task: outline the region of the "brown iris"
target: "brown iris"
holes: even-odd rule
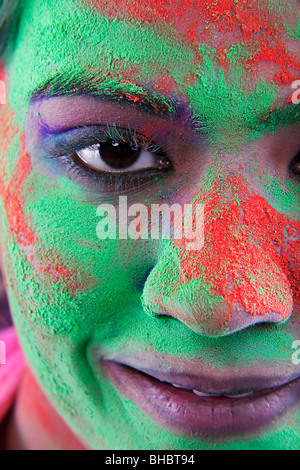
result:
[[[127,168],[134,164],[138,159],[140,155],[140,150],[134,143],[130,143],[119,141],[115,141],[111,140],[106,143],[101,143],[99,149],[100,155],[102,160],[109,166],[115,169],[122,169]]]
[[[295,158],[293,160],[290,165],[290,169],[293,174],[297,176],[300,176],[300,151]]]

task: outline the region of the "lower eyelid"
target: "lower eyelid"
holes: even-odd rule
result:
[[[161,150],[158,146],[151,148],[152,158],[148,159],[148,164],[144,161],[139,161],[135,167],[127,169],[123,171],[112,171],[106,172],[101,170],[94,170],[84,165],[78,161],[74,161],[73,154],[77,152],[79,148],[85,148],[91,145],[91,141],[98,142],[97,135],[100,136],[99,127],[86,129],[84,128],[69,131],[61,135],[47,135],[43,137],[41,143],[41,152],[44,157],[44,161],[49,162],[49,167],[54,175],[57,176],[57,167],[60,174],[64,173],[70,180],[86,188],[93,193],[116,193],[129,190],[133,191],[141,188],[157,179],[164,177],[174,168],[172,164],[162,150],[160,154],[155,152]],[[143,149],[144,157],[147,151]]]
[[[60,163],[61,171],[64,171],[66,176],[75,183],[79,184],[85,188],[90,192],[100,195],[111,194],[121,194],[124,192],[128,191],[132,192],[140,190],[144,187],[149,185],[158,179],[166,177],[172,170],[171,168],[167,171],[155,170],[148,170],[144,171],[116,173],[112,172],[108,173],[95,171],[81,165],[76,164],[70,156],[63,156],[56,160]]]

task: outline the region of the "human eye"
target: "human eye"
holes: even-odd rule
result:
[[[119,129],[114,126],[108,126],[106,130],[101,137],[96,137],[96,143],[78,150],[72,154],[72,158],[78,164],[98,172],[119,173],[137,172],[148,168],[153,169],[167,170],[171,164],[164,153],[157,144],[130,129]]]
[[[289,171],[292,177],[299,179],[300,179],[300,150],[298,153],[291,162],[289,166]]]
[[[63,168],[69,178],[89,188],[97,185],[97,191],[104,193],[122,193],[126,191],[134,191],[170,172],[172,168],[172,163],[162,148],[151,139],[134,130],[110,125],[104,126],[90,126],[72,130],[48,138],[43,142],[49,157],[55,157],[61,168]]]

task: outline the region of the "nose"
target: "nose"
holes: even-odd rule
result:
[[[299,234],[299,222],[294,222],[275,211],[263,198],[252,191],[244,177],[233,174],[229,174],[224,177],[219,177],[207,187],[200,189],[193,201],[193,211],[197,204],[204,204],[204,246],[198,250],[187,249],[187,241],[183,238],[179,240],[168,240],[164,243],[162,255],[148,277],[143,290],[142,301],[145,312],[153,316],[167,315],[176,319],[198,333],[209,336],[224,336],[262,322],[282,323],[291,315],[293,310],[293,272],[289,270],[289,253],[299,248],[298,238],[287,239],[287,226]]]

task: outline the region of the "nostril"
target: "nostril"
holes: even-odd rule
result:
[[[237,331],[245,329],[250,327],[254,327],[262,329],[267,329],[274,328],[274,326],[284,324],[289,319],[291,315],[283,316],[279,312],[272,311],[263,315],[252,315],[246,311],[244,307],[239,306],[235,308],[230,320],[226,326],[228,329],[228,333],[233,333]]]
[[[157,305],[154,304],[146,300],[144,294],[141,297],[141,302],[144,312],[148,315],[152,317],[166,316],[167,314],[161,306]]]

